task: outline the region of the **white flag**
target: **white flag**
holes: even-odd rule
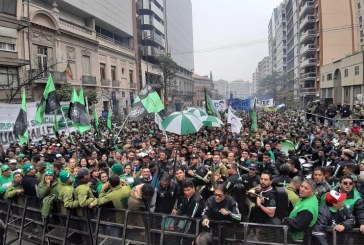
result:
[[[158,113],[154,113],[155,115],[155,122],[158,126],[159,130],[163,131],[164,132],[165,130],[162,124],[162,120]]]
[[[231,124],[231,131],[234,133],[240,133],[240,131],[242,127],[242,122],[241,124],[240,118],[236,117],[231,110],[230,106],[229,108],[228,113],[228,118],[227,122]]]

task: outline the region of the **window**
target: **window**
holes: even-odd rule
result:
[[[107,101],[103,101],[103,109],[104,111],[108,111],[109,109],[109,102]]]
[[[130,83],[133,83],[133,70],[129,70],[129,79]]]
[[[332,79],[332,74],[330,73],[331,74],[327,74],[327,81],[331,81]]]
[[[122,76],[126,75],[125,74],[125,70],[123,66],[121,70]]]
[[[18,79],[17,68],[4,67],[0,67],[0,85],[3,86],[9,86],[16,87]]]
[[[41,76],[43,77],[47,77],[48,73],[47,75],[48,53],[48,48],[44,46],[37,46],[37,51],[38,65],[38,69],[46,72],[43,72]]]
[[[0,12],[3,13],[13,15],[15,16],[16,15],[16,11],[17,1],[15,0],[0,0]]]
[[[359,23],[362,23],[362,16],[359,16]]]
[[[101,80],[105,80],[106,79],[105,68],[105,64],[101,63],[100,64],[100,76]]]
[[[351,87],[345,87],[344,90],[345,97],[349,97],[350,95]]]
[[[348,77],[348,69],[345,69],[344,72],[344,76],[347,77]]]
[[[126,92],[122,91],[122,97],[125,97],[125,93]]]
[[[0,42],[0,50],[9,51],[15,51],[15,44],[6,43],[2,42]]]
[[[355,75],[359,75],[359,66],[355,66]]]
[[[360,1],[357,5],[358,9],[362,8],[361,7],[361,5]]]
[[[322,75],[322,81],[325,81],[325,77],[326,76]]]
[[[83,71],[83,75],[91,75],[91,71],[90,66],[91,68],[90,61],[90,57],[88,56],[83,55],[82,57]]]
[[[115,66],[111,66],[111,75],[112,81],[116,81],[116,67]]]

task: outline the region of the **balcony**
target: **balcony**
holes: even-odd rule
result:
[[[56,84],[62,84],[67,83],[67,76],[65,72],[51,71],[44,71],[42,74],[42,71],[37,69],[32,69],[31,71],[32,77],[37,77],[37,82],[41,83],[45,83],[47,82],[48,74],[51,74],[54,82]]]
[[[113,81],[112,82],[112,87],[115,88],[119,88],[121,83],[119,80],[115,80]]]
[[[301,32],[301,36],[300,41],[301,43],[306,42],[313,41],[315,39],[316,35],[316,34],[315,30],[311,29],[313,30],[308,30],[304,32]]]
[[[101,82],[101,86],[106,87],[110,87],[111,85],[111,80],[107,79],[102,79]]]
[[[97,34],[96,38],[100,45],[101,45],[108,48],[112,48],[112,49],[122,53],[131,57],[135,57],[135,53],[134,50],[127,45],[111,38],[98,33]]]
[[[151,16],[147,15],[140,15],[142,16],[138,16],[138,21],[141,26],[147,26],[144,28],[142,27],[142,29],[151,29],[153,27],[159,31],[160,33],[164,34],[164,25],[155,18]]]
[[[83,75],[82,74],[81,81],[82,79],[82,83],[83,85],[92,86],[96,86],[96,78],[95,76]]]
[[[301,88],[300,93],[304,96],[311,95],[315,95],[316,93],[316,89],[314,88]]]
[[[305,81],[311,80],[315,80],[316,78],[316,73],[314,72],[309,72],[300,76],[302,77],[300,78],[302,82]]]
[[[146,30],[141,32],[141,40],[147,44],[148,45],[149,43],[156,44],[163,47],[164,49],[165,45],[165,41],[163,36],[159,35],[154,31],[148,30]]]
[[[184,91],[182,92],[183,96],[195,97],[193,96],[195,96],[195,92],[191,91]]]
[[[310,45],[301,46],[300,52],[302,56],[303,55],[307,53],[316,52],[316,46],[313,44],[308,44]]]
[[[154,14],[154,15],[158,16],[159,19],[164,20],[164,15],[163,10],[160,9],[153,1],[147,0],[138,0],[137,3],[137,11],[138,15],[150,15],[150,16]]]
[[[303,59],[305,60],[301,61],[301,65],[300,63],[301,68],[303,68],[309,66],[315,66],[316,64],[316,59],[314,58],[309,58],[307,59]]]
[[[301,5],[301,9],[299,13],[299,17],[303,17],[301,16],[308,13],[312,13],[312,11],[313,11],[315,7],[314,5],[314,1],[310,1],[306,2],[302,7]]]
[[[162,50],[159,49],[154,47],[148,46],[144,47],[142,47],[141,50],[141,54],[142,52],[143,56],[160,56],[158,55],[162,54]]]
[[[306,25],[311,24],[313,25],[314,24],[316,20],[316,16],[314,15],[308,15],[302,19],[301,18],[300,29],[301,31]]]

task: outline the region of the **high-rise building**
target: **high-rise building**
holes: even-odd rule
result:
[[[217,81],[213,81],[214,87],[218,92],[218,96],[220,99],[229,98],[229,82],[224,80],[219,80]]]
[[[172,111],[174,109],[179,110],[193,104],[194,88],[192,76],[194,67],[193,44],[192,13],[192,7],[191,0],[172,1],[162,0],[137,0],[137,14],[139,46],[139,54],[141,58],[141,79],[143,84],[150,83],[158,89],[158,84],[161,79],[161,73],[153,67],[156,62],[156,57],[161,54],[170,55],[173,60],[179,65],[179,72],[172,78],[171,85],[167,87],[167,98],[163,98],[169,106]]]
[[[254,80],[256,85],[256,91],[258,91],[261,83],[262,83],[264,78],[269,75],[272,74],[271,65],[271,59],[268,55],[267,57],[264,57],[259,63],[258,61],[258,65],[254,74]],[[259,97],[259,94],[258,95]]]
[[[251,83],[248,81],[238,80],[236,80],[229,83],[229,99],[232,95],[233,98],[237,98],[244,99],[250,97],[252,94],[252,83]]]

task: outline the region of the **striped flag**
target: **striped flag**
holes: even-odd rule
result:
[[[28,140],[28,129],[27,122],[26,103],[26,97],[25,88],[22,93],[22,102],[20,110],[14,126],[13,133],[17,136],[19,136],[19,143],[21,147],[25,142],[29,141]]]

